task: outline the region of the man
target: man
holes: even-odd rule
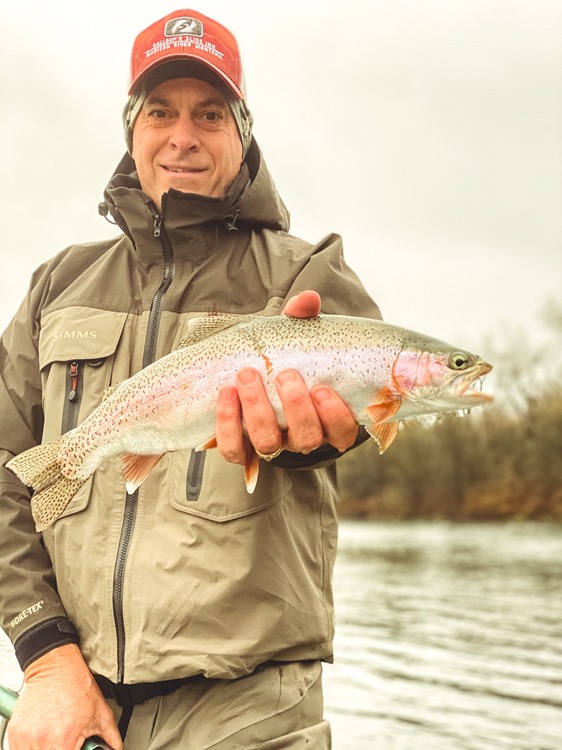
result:
[[[134,495],[126,495],[119,460],[108,459],[76,495],[55,523],[38,535],[32,519],[29,493],[9,470],[2,469],[0,568],[2,626],[13,640],[26,683],[10,725],[10,750],[77,750],[90,735],[98,735],[114,748],[160,748],[329,748],[331,732],[322,712],[321,661],[332,660],[333,616],[331,578],[337,537],[334,458],[364,438],[346,404],[327,386],[309,393],[297,372],[282,372],[277,384],[289,428],[282,434],[257,372],[247,367],[238,374],[237,385],[222,389],[217,406],[217,451],[168,453]],[[326,312],[379,317],[378,309],[343,259],[340,239],[333,234],[314,246],[288,234],[288,216],[251,133],[252,119],[242,91],[242,72],[236,39],[223,26],[195,11],[179,10],[153,24],[136,38],[132,55],[132,81],[123,121],[129,150],[107,186],[104,207],[123,232],[117,239],[68,248],[37,270],[25,301],[2,338],[0,397],[3,463],[38,442],[53,440],[83,420],[99,403],[104,391],[175,348],[189,320],[214,311],[315,316],[321,308]],[[264,462],[253,495],[244,486],[245,433]]]

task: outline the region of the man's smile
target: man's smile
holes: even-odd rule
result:
[[[199,173],[205,171],[204,168],[175,166],[167,165],[161,165],[163,169],[169,172],[181,174],[186,174]]]

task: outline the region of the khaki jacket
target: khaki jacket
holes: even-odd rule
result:
[[[269,660],[331,659],[333,630],[332,574],[337,536],[334,450],[327,449],[308,457],[288,456],[260,467],[260,479],[253,495],[246,493],[242,468],[225,462],[216,451],[167,454],[134,496],[126,496],[118,458],[107,460],[77,493],[59,520],[42,534],[34,532],[28,492],[8,469],[2,468],[0,476],[0,615],[23,666],[59,642],[48,635],[53,624],[64,634],[68,619],[76,626],[82,651],[91,670],[117,682],[136,683],[202,674],[216,678],[237,678]],[[331,235],[314,245],[288,234],[288,217],[254,141],[233,193],[221,200],[170,191],[165,197],[161,217],[140,190],[132,161],[125,157],[106,192],[107,207],[124,232],[115,239],[70,247],[35,271],[28,295],[0,341],[0,446],[3,461],[41,441],[51,441],[80,422],[98,405],[106,388],[127,378],[149,362],[170,352],[183,336],[189,319],[213,311],[278,314],[287,298],[310,287],[321,292],[324,312],[380,317],[378,309],[343,259],[340,237]]]

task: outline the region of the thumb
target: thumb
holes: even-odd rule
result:
[[[320,314],[321,304],[321,299],[319,294],[315,291],[311,290],[306,290],[288,300],[282,313],[291,317],[304,318],[315,317]]]

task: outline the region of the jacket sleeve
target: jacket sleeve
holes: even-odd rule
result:
[[[48,271],[46,266],[37,273],[28,295],[0,340],[0,482],[0,625],[14,643],[17,658],[22,669],[40,655],[57,646],[78,641],[76,630],[67,617],[57,592],[52,564],[42,543],[42,535],[36,532],[32,517],[29,491],[5,465],[14,455],[40,443],[43,423],[40,370],[38,352],[38,321],[35,313],[48,280]]]
[[[341,236],[331,233],[313,248],[308,260],[295,278],[285,298],[286,301],[303,291],[312,289],[320,294],[323,313],[382,319],[380,309],[370,296],[358,277],[345,261]],[[272,464],[284,469],[298,469],[321,468],[342,455],[338,450],[329,445],[325,445],[306,456],[285,451],[278,458],[273,460]],[[347,450],[352,450],[370,438],[368,432],[361,426],[355,444]]]

